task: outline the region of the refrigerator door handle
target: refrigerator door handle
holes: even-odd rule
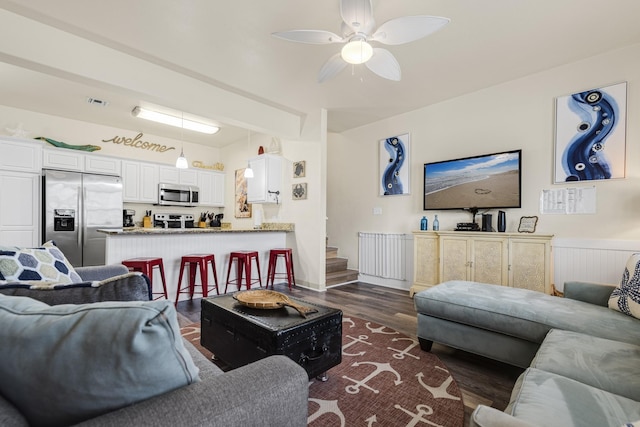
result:
[[[78,208],[77,212],[79,212],[78,225],[78,246],[83,247],[85,243],[84,222],[85,222],[86,208],[85,204],[86,196],[86,191],[83,186],[78,187],[78,194],[81,194],[81,198],[78,199]],[[79,209],[81,205],[82,209]]]

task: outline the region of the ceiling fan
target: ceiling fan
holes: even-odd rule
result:
[[[323,66],[318,75],[318,81],[321,83],[334,77],[349,64],[364,64],[371,71],[383,78],[396,81],[401,80],[401,70],[398,61],[386,48],[373,48],[369,42],[377,42],[387,45],[397,45],[412,42],[437,31],[449,23],[450,19],[442,17],[420,15],[399,17],[386,22],[376,29],[371,0],[340,0],[340,11],[343,22],[341,26],[342,36],[323,30],[295,30],[271,33],[275,37],[290,41],[311,44],[343,43],[342,51],[332,56]]]

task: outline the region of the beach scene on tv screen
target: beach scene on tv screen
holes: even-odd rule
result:
[[[425,165],[425,209],[448,209],[463,208],[518,207],[520,202],[519,152],[510,152],[429,164]]]

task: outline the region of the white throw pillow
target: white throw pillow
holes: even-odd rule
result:
[[[640,319],[640,253],[635,253],[627,261],[620,285],[613,291],[608,302],[609,308],[622,312],[626,314]]]

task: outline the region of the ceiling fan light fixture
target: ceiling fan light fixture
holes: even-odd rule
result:
[[[371,45],[364,40],[353,40],[344,45],[341,51],[341,56],[346,63],[353,64],[361,64],[367,62],[373,55],[373,49]]]

